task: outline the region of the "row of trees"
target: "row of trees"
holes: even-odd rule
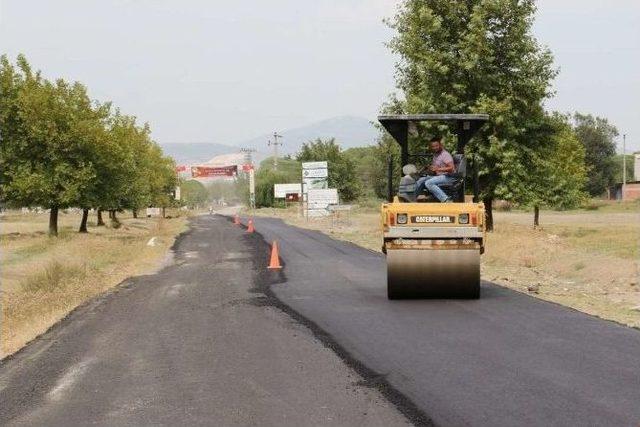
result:
[[[122,114],[109,103],[99,103],[89,98],[86,87],[77,82],[70,83],[63,80],[49,81],[31,67],[24,56],[19,55],[14,66],[5,55],[0,58],[0,203],[12,207],[44,207],[50,209],[49,224],[49,235],[58,235],[58,211],[70,207],[82,208],[83,215],[79,231],[86,232],[89,209],[98,209],[97,225],[104,225],[101,212],[109,211],[112,218],[117,221],[116,212],[125,209],[131,209],[136,217],[138,211],[151,205],[165,207],[172,203],[172,192],[176,184],[175,165],[151,139],[149,126],[137,124],[135,117]]]

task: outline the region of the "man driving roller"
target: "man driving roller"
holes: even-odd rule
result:
[[[435,197],[441,202],[450,202],[452,201],[439,186],[440,185],[452,182],[454,180],[448,175],[455,171],[454,161],[452,156],[448,151],[444,149],[442,142],[442,137],[436,136],[429,141],[430,148],[433,153],[432,161],[427,170],[429,175],[421,177],[416,182],[415,190],[416,200],[420,201],[427,198],[421,194],[425,188]]]

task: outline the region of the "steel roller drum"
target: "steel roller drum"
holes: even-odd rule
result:
[[[479,298],[480,288],[480,254],[478,249],[387,249],[387,286],[389,299],[422,298]]]

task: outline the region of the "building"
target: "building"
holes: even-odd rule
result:
[[[640,181],[634,181],[626,183],[624,191],[624,200],[635,200],[640,199]],[[618,183],[610,188],[610,200],[623,200],[622,187],[622,183]]]
[[[610,199],[615,200],[635,200],[640,199],[640,180],[637,180],[640,176],[640,152],[636,152],[634,155],[634,176],[636,181],[628,181],[624,186],[624,198],[623,195],[622,183],[617,183],[609,189]]]

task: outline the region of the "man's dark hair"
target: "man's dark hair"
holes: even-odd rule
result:
[[[429,143],[438,142],[440,143],[442,139],[442,137],[440,136],[435,136],[429,140]]]

